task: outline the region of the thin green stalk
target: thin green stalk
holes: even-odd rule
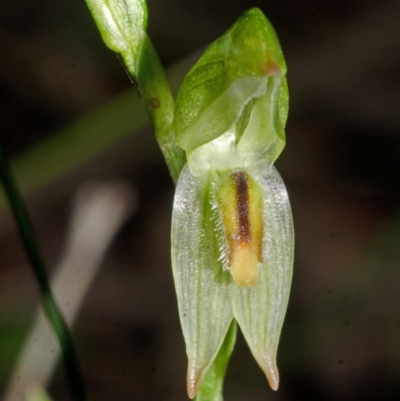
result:
[[[42,306],[59,342],[63,356],[63,362],[69,385],[72,396],[77,401],[86,401],[88,400],[84,383],[80,370],[77,357],[70,332],[54,299],[51,290],[44,265],[29,217],[27,210],[15,184],[6,157],[0,147],[0,177],[10,204],[25,250],[29,259],[40,290]]]
[[[217,355],[205,377],[198,393],[195,398],[195,401],[222,401],[223,399],[222,395],[225,376],[230,357],[232,353],[236,341],[237,325],[236,321],[232,320],[231,324],[225,337],[222,345]]]
[[[141,97],[156,131],[156,137],[165,158],[172,177],[176,184],[180,172],[186,161],[184,152],[175,144],[175,135],[172,126],[174,118],[174,100],[163,68],[156,51],[146,33],[148,14],[146,0],[132,0],[128,1],[112,0],[85,0],[106,45],[120,56],[129,74],[136,84]]]
[[[181,171],[186,162],[186,157],[184,151],[176,145],[173,127],[174,111],[175,106],[173,96],[161,62],[155,49],[149,38],[145,35],[141,50],[141,56],[138,61],[137,71],[134,76],[132,71],[128,70],[137,85],[137,88],[155,129],[155,135],[159,145],[167,164],[175,185],[179,177]]]

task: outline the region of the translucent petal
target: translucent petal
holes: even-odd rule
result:
[[[276,364],[277,349],[281,330],[288,302],[292,273],[294,241],[294,234],[290,207],[286,189],[281,178],[275,168],[270,168],[266,164],[247,170],[258,183],[262,189],[264,197],[264,230],[262,263],[259,267],[259,274],[257,286],[246,288],[232,285],[232,299],[234,315],[255,358],[267,377],[272,388],[277,389],[279,382],[279,376]]]
[[[216,222],[212,208],[211,189],[212,174],[206,174],[194,178],[186,164],[181,174],[177,186],[173,210],[172,223],[172,264],[180,317],[189,360],[188,373],[188,393],[190,397],[194,397],[204,376],[220,348],[233,316],[230,298],[230,287],[231,277],[229,272],[223,270],[222,264],[219,258],[220,253],[217,237]]]
[[[242,135],[237,146],[237,150],[241,158],[247,166],[256,164],[262,161],[267,161],[269,165],[273,164],[285,146],[285,134],[279,112],[280,101],[279,102],[282,85],[282,79],[279,75],[278,77],[269,77],[268,80],[266,93],[261,97],[255,100],[246,129]]]
[[[198,176],[203,174],[210,169],[219,170],[233,169],[242,167],[243,163],[238,154],[235,148],[235,132],[227,131],[224,134],[210,142],[195,149],[191,154],[188,160],[188,165],[193,175]]]
[[[279,95],[279,114],[282,126],[285,128],[288,116],[289,106],[289,93],[287,81],[286,77],[284,77],[282,81],[282,86]]]
[[[188,159],[188,163],[192,171],[196,169],[201,169],[202,160],[197,160],[196,164],[191,156],[192,151],[200,146],[217,138],[229,129],[238,119],[244,107],[252,98],[261,96],[265,91],[267,78],[261,78],[252,76],[235,80],[229,87],[204,110],[199,118],[185,131],[185,135],[178,143],[183,149],[187,151]],[[189,95],[193,96],[193,92]]]

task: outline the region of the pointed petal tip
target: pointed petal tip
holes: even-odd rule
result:
[[[262,368],[265,374],[269,384],[272,389],[272,390],[277,391],[279,386],[279,372],[275,362],[270,362],[266,364],[262,367]]]
[[[272,390],[277,391],[279,386],[279,377],[269,377],[267,374],[267,379]]]
[[[205,374],[204,369],[196,369],[196,367],[189,364],[187,376],[187,392],[190,399],[193,399],[197,394],[199,390],[200,386]]]
[[[194,399],[197,394],[198,390],[198,386],[196,384],[194,387],[193,383],[188,382],[187,385],[187,390],[188,396],[190,399]]]
[[[257,361],[260,367],[264,373],[270,386],[272,390],[277,391],[279,386],[279,372],[276,363],[276,358],[274,357],[268,357],[270,356],[265,357],[265,353],[262,358],[256,358]]]

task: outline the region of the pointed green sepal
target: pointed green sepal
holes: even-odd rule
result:
[[[148,15],[146,1],[144,0],[86,0],[88,6],[105,43],[108,47],[122,56],[127,67],[131,74],[135,75],[137,58],[140,51],[140,47],[145,36]]]
[[[219,257],[220,252],[211,201],[212,191],[211,175],[194,177],[186,165],[181,174],[177,185],[173,209],[171,238],[172,244],[172,264],[180,318],[186,345],[186,349],[189,361],[187,380],[187,388],[190,399],[195,396],[205,375],[216,356],[231,323],[233,316],[229,293],[231,278],[229,272],[223,270],[221,261]]]
[[[289,298],[292,274],[294,245],[294,233],[290,207],[286,189],[276,169],[264,166],[264,168],[250,169],[249,173],[261,188],[263,195],[263,225],[262,260],[257,271],[259,272],[257,285],[247,288],[232,286],[232,297],[233,313],[256,360],[264,372],[271,386],[275,391],[278,387],[279,379],[276,358],[279,339]]]

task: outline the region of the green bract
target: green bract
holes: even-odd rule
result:
[[[86,0],[88,6],[104,41],[108,47],[122,56],[127,67],[131,73],[136,70],[136,64],[141,44],[145,36],[144,30],[146,29],[148,16],[146,0]]]
[[[193,174],[200,175],[209,168],[208,151],[200,148],[228,131],[234,134],[235,147],[239,157],[247,164],[254,164],[254,160],[265,160],[272,164],[284,147],[285,141],[283,128],[286,122],[288,106],[288,96],[286,80],[286,65],[275,33],[271,25],[259,9],[252,9],[242,15],[229,31],[210,46],[186,77],[178,93],[174,123],[176,143],[187,152],[189,166]]]

